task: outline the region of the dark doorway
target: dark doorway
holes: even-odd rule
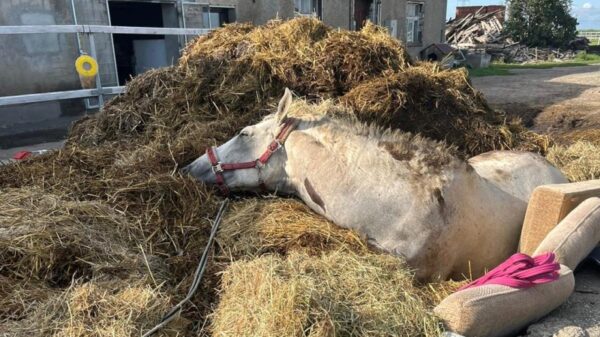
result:
[[[354,7],[354,13],[355,29],[358,30],[362,29],[366,23],[367,20],[372,16],[373,6],[373,0],[355,0]]]
[[[228,23],[235,21],[235,13],[234,9],[230,8],[220,7],[213,7],[203,6],[203,14],[202,12],[203,26],[205,28],[218,28],[223,26]]]
[[[173,47],[169,48],[171,36],[167,37],[163,35],[144,35],[114,34],[115,53],[120,85],[124,85],[131,77],[151,69],[170,65],[172,61]],[[177,27],[177,19],[173,4],[167,4],[140,2],[109,1],[111,24],[115,26],[156,27]],[[178,48],[175,45],[175,54]]]

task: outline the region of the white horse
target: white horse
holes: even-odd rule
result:
[[[312,209],[340,226],[353,229],[364,235],[372,245],[384,251],[404,257],[420,280],[460,278],[466,275],[477,276],[500,263],[516,251],[528,200],[534,188],[540,185],[567,182],[564,176],[540,155],[526,152],[496,151],[479,155],[466,162],[453,156],[447,145],[415,135],[364,125],[352,119],[305,111],[315,107],[302,102],[294,105],[291,114],[292,94],[287,88],[276,112],[255,125],[244,128],[238,135],[219,147],[211,149],[182,170],[204,182],[219,185],[225,194],[232,190],[256,191],[261,189],[298,196]]]

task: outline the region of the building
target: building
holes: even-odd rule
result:
[[[487,6],[458,6],[456,9],[455,19],[460,19],[465,17],[470,14],[473,14],[479,11],[483,14],[495,12],[498,19],[502,24],[505,20],[506,10],[506,6],[502,5],[489,5]]]
[[[367,20],[387,27],[391,35],[406,42],[409,53],[416,57],[423,48],[434,43],[443,42],[446,7],[446,0],[210,0],[176,0],[0,0],[0,26],[37,25],[102,25],[148,27],[213,28],[235,21],[262,24],[273,18],[287,19],[300,15],[310,15],[318,17],[331,26],[354,30],[360,29]],[[81,89],[80,80],[74,68],[74,62],[80,52],[89,53],[91,47],[87,36],[70,33],[50,34],[0,35],[0,79],[0,96],[6,96]],[[189,38],[182,36],[172,36],[111,34],[95,34],[95,42],[102,86],[122,86],[129,78],[152,68],[169,65],[176,61]],[[20,137],[14,137],[15,132],[46,129],[46,134],[63,135],[68,124],[90,108],[90,104],[85,105],[83,100],[77,99],[4,107],[0,107],[0,147],[11,146]]]

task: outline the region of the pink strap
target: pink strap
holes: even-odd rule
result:
[[[527,288],[532,287],[538,284],[548,283],[557,280],[559,277],[560,264],[556,262],[554,253],[546,253],[532,258],[524,254],[518,253],[513,255],[504,262],[480,278],[460,288],[461,290],[486,284],[493,284],[504,285],[515,288]]]

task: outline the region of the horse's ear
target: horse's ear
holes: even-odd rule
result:
[[[292,92],[287,88],[286,87],[284,94],[279,103],[277,111],[276,116],[278,122],[282,122],[286,117],[288,113],[290,107],[292,103]]]

